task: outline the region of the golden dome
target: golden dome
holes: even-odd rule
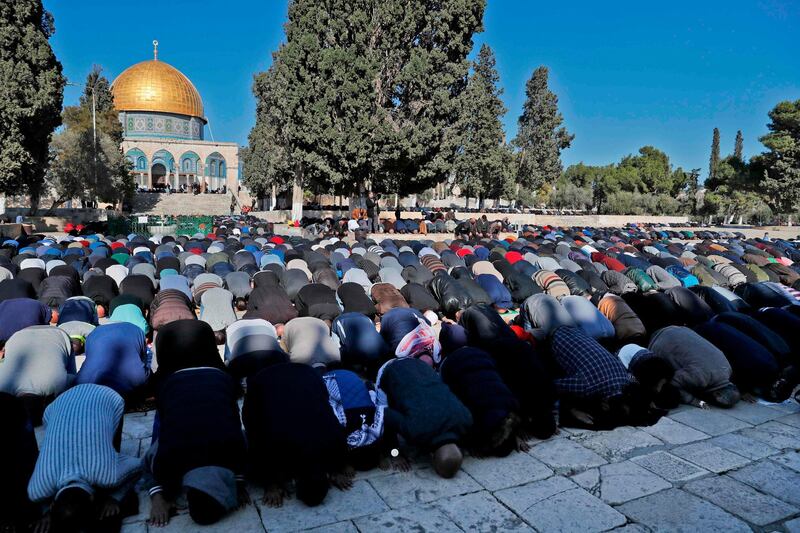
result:
[[[114,81],[111,88],[114,98],[115,108],[119,111],[150,111],[185,115],[203,118],[203,104],[199,93],[189,79],[177,69],[165,62],[155,59],[138,63],[126,69]]]

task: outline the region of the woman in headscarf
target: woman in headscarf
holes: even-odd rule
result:
[[[282,338],[282,343],[289,354],[291,362],[304,364],[316,367],[324,367],[332,363],[338,363],[341,359],[339,346],[332,336],[328,325],[323,321],[314,317],[299,317],[292,320],[285,325]]]

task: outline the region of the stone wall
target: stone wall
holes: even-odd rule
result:
[[[487,219],[492,220],[508,217],[510,223],[519,224],[552,225],[561,226],[620,227],[630,223],[647,224],[686,224],[689,220],[689,216],[653,216],[631,215],[552,215],[487,213]],[[276,211],[254,212],[254,215],[271,222],[285,222],[290,217],[290,211],[286,210]],[[314,211],[304,210],[304,216],[323,218],[328,217],[346,216],[347,212],[343,211]],[[401,216],[411,218],[422,218],[422,213],[404,211]],[[481,213],[458,213],[459,218],[472,217],[479,217]],[[393,212],[383,211],[384,215],[393,218]]]

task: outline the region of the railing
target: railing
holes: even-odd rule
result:
[[[116,235],[121,234],[125,235],[132,234],[147,236],[172,234],[177,235],[193,235],[197,233],[209,234],[213,225],[213,219],[209,216],[186,216],[135,215],[131,216],[109,217],[108,222],[110,235]]]

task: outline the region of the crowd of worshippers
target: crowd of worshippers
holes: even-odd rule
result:
[[[595,429],[651,425],[680,403],[728,408],[740,400],[787,401],[797,385],[800,350],[800,251],[796,242],[728,236],[682,244],[653,229],[528,228],[516,239],[382,241],[292,238],[258,232],[242,223],[191,236],[23,236],[3,241],[0,250],[0,428],[0,522],[12,530],[38,521],[38,531],[117,531],[123,517],[138,513],[138,490],[150,492],[150,525],[166,525],[179,502],[197,524],[212,524],[247,502],[245,479],[263,487],[265,504],[277,507],[290,492],[309,507],[323,503],[331,486],[347,490],[357,469],[408,468],[410,459],[428,460],[443,479],[457,475],[464,454],[499,457],[526,448],[529,438],[548,439],[561,426]],[[140,459],[120,452],[124,411],[155,408],[151,445]],[[32,428],[44,424],[44,438],[38,446]]]

